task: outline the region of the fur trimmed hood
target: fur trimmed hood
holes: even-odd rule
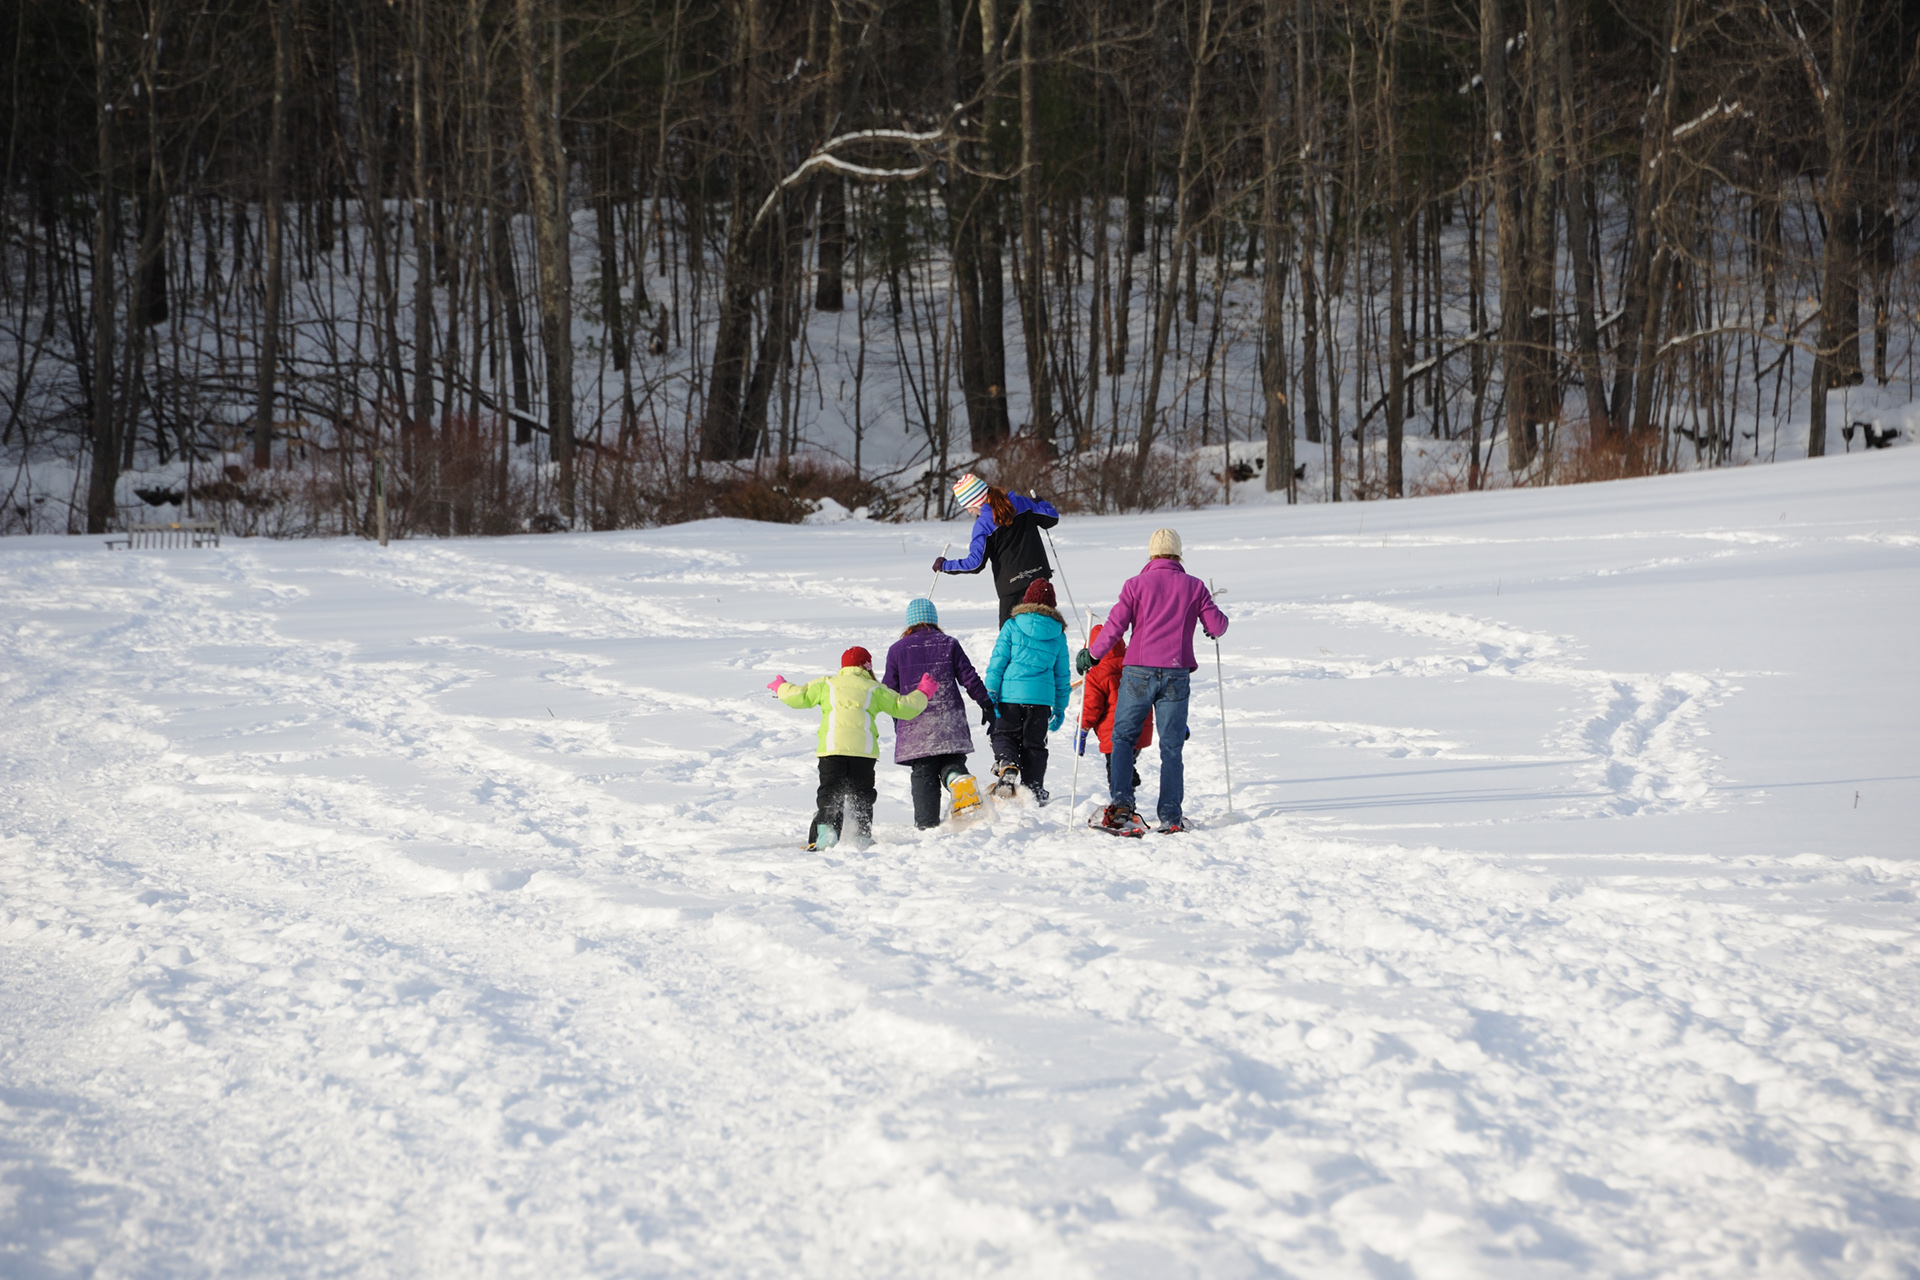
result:
[[[1036,613],[1050,618],[1059,623],[1064,630],[1067,624],[1066,619],[1055,608],[1040,604],[1021,604],[1011,609],[1010,618],[1026,614]]]

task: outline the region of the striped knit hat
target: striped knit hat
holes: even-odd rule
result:
[[[956,500],[964,507],[973,507],[986,500],[989,487],[986,482],[972,473],[967,473],[954,483],[953,490]]]
[[[911,627],[922,624],[938,625],[938,617],[936,609],[932,601],[925,598],[917,598],[910,603],[906,610],[905,625]]]

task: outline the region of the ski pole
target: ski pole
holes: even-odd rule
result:
[[[1221,654],[1218,638],[1213,637],[1216,659],[1216,682],[1219,699],[1224,773],[1226,788],[1227,811],[1230,817],[1233,813],[1230,760],[1229,754]],[[1218,596],[1220,592],[1209,580],[1209,593]]]
[[[1070,801],[1068,813],[1071,818],[1077,809],[1077,777],[1082,747],[1077,743],[1077,747],[1072,772],[1072,783],[1070,793]],[[1082,716],[1076,716],[1074,727],[1075,736],[1084,731],[1078,723]],[[1079,695],[1083,708],[1084,704],[1084,684]]]
[[[1228,752],[1228,745],[1223,677],[1221,673],[1221,659],[1218,639],[1214,638],[1214,644],[1216,655],[1216,676],[1220,705],[1223,763],[1226,787],[1227,811],[1230,817],[1233,813],[1230,759]]]
[[[937,584],[940,574],[938,570],[935,570],[933,576],[927,596],[930,601],[934,588]],[[951,545],[950,541],[943,545],[941,556],[944,561],[946,554]]]
[[[1065,578],[1063,565],[1049,529],[1043,529],[1053,560],[1055,569],[1060,575],[1062,586],[1068,595],[1070,607],[1075,614],[1076,625],[1081,629],[1083,638],[1083,647],[1087,647],[1087,627],[1082,621],[1069,585]],[[1030,498],[1037,500],[1037,494],[1030,488]]]

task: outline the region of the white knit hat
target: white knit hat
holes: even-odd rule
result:
[[[1162,528],[1154,531],[1150,538],[1148,548],[1150,557],[1168,556],[1179,558],[1182,554],[1182,544],[1180,536],[1174,529]]]

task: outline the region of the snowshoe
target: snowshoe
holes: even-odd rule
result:
[[[1160,823],[1154,830],[1159,834],[1177,834],[1189,832],[1192,828],[1185,818]]]
[[[1017,797],[1019,792],[1020,773],[1019,766],[1012,762],[997,762],[992,766],[995,779],[989,790],[989,794],[996,799],[1012,799]]]
[[[947,785],[951,799],[950,820],[967,821],[979,815],[984,806],[977,781],[970,773],[953,777]]]
[[[814,838],[807,846],[807,851],[821,851],[834,847],[838,842],[839,838],[838,834],[831,825],[823,823],[816,825]]]
[[[1147,828],[1137,812],[1127,806],[1119,804],[1111,804],[1091,816],[1088,825],[1092,829],[1116,836],[1138,838],[1144,835]]]

